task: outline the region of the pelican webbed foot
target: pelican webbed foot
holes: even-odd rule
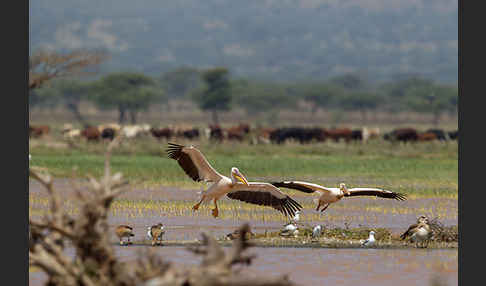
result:
[[[216,208],[212,210],[212,213],[213,217],[216,217],[214,218],[218,217],[219,213],[218,208]]]

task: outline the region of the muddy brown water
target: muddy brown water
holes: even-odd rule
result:
[[[287,275],[301,285],[371,285],[430,285],[433,277],[440,277],[446,285],[458,285],[458,249],[352,249],[304,248],[255,248],[248,251],[259,256],[250,267],[242,269],[249,275]],[[301,215],[301,222],[311,225],[320,224],[331,227],[335,226],[342,227],[346,226],[385,227],[396,233],[403,232],[421,213],[433,217],[440,215],[440,221],[446,225],[457,225],[457,216],[458,210],[457,199],[435,198],[410,199],[403,202],[381,199],[353,198],[330,206],[324,214],[318,214],[312,209],[304,209]],[[134,227],[135,241],[146,241],[147,226],[161,222],[166,226],[165,240],[192,240],[200,238],[200,233],[204,231],[218,238],[223,237],[245,222],[249,222],[253,232],[278,231],[286,221],[232,218],[227,215],[225,219],[211,217],[209,211],[212,206],[205,206],[196,213],[188,212],[183,215],[144,210],[134,214],[129,211],[121,211],[109,217],[109,224],[114,227],[119,224],[128,224]],[[119,198],[134,201],[150,200],[163,202],[174,201],[195,203],[197,199],[196,190],[182,190],[172,187],[160,187],[153,189],[136,188],[124,194]],[[201,260],[183,247],[163,247],[137,246],[121,247],[117,245],[114,250],[124,260],[130,261],[137,258],[141,249],[151,248],[177,265],[197,265]],[[66,179],[56,179],[54,186],[64,195],[68,203],[72,198],[71,181]],[[29,185],[29,193],[37,199],[47,197],[46,193],[38,183],[31,181]],[[46,278],[42,271],[29,272],[29,285],[42,285]],[[47,205],[35,202],[30,204],[31,210],[47,210]],[[305,196],[293,196],[301,203],[312,203],[312,197]],[[266,214],[276,213],[270,208],[262,208],[255,211]],[[39,213],[34,213],[30,216],[39,217]],[[113,243],[117,241],[113,234]]]

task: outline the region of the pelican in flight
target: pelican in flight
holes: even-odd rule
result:
[[[213,200],[215,208],[211,211],[214,217],[218,217],[218,210],[217,201],[225,195],[231,199],[239,200],[248,203],[266,206],[270,206],[288,216],[295,216],[295,212],[303,209],[300,204],[271,184],[262,182],[249,182],[243,174],[234,166],[231,170],[231,179],[217,172],[208,162],[202,153],[196,148],[192,146],[185,146],[172,143],[168,143],[169,145],[167,151],[169,158],[176,160],[187,175],[197,182],[204,181],[213,183],[202,195],[201,199],[197,204],[193,206],[193,210],[197,210],[201,203]]]
[[[406,195],[376,188],[354,188],[348,189],[344,183],[341,183],[339,188],[334,188],[324,187],[320,185],[301,181],[284,181],[282,182],[272,182],[271,184],[280,188],[280,187],[293,189],[307,193],[317,193],[321,196],[317,200],[318,204],[316,210],[317,212],[322,205],[321,213],[331,204],[337,202],[344,197],[361,196],[373,196],[392,199],[401,200],[401,201],[406,200]]]

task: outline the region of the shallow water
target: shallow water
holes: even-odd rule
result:
[[[258,254],[257,258],[251,266],[242,270],[249,275],[289,275],[290,279],[304,285],[392,285],[430,285],[434,276],[440,276],[446,285],[458,285],[458,249],[339,249],[317,248],[252,248],[248,252]],[[193,204],[197,199],[196,190],[181,190],[169,187],[162,187],[155,189],[134,189],[119,198],[139,202],[149,199],[155,202],[155,210],[147,210],[142,208],[122,209],[109,215],[109,224],[113,227],[119,224],[128,224],[134,228],[135,241],[146,240],[147,226],[162,222],[167,228],[163,240],[192,240],[200,238],[200,233],[204,231],[219,239],[231,232],[245,222],[249,222],[254,233],[280,230],[285,220],[277,216],[270,216],[277,212],[270,208],[238,209],[240,216],[231,217],[231,209],[221,210],[229,213],[225,219],[211,217],[210,212],[211,206],[203,206],[199,211],[192,213],[189,206],[181,215],[157,210],[157,203],[182,202]],[[440,216],[440,221],[446,225],[457,225],[458,199],[434,198],[411,199],[402,202],[391,200],[368,198],[353,198],[331,205],[324,214],[317,213],[311,208],[305,208],[301,215],[301,222],[310,225],[321,224],[326,226],[373,227],[385,227],[396,233],[401,233],[423,213],[431,217]],[[128,261],[136,259],[140,250],[150,248],[165,257],[169,257],[171,262],[182,265],[196,265],[201,260],[181,247],[163,247],[137,246],[121,247],[116,244],[116,254]],[[46,193],[37,182],[31,181],[29,186],[31,217],[38,217],[47,210]],[[65,202],[69,204],[74,198],[70,186],[70,180],[55,180],[55,186],[65,197]],[[41,271],[29,273],[29,285],[41,285],[46,277]],[[304,195],[295,197],[301,204],[312,202],[312,198]],[[256,219],[247,219],[245,215],[253,215]],[[236,202],[236,209],[245,204]],[[113,233],[112,239],[115,244],[117,240]],[[267,220],[261,220],[264,215]]]
[[[258,255],[250,267],[239,266],[246,275],[268,275],[276,277],[287,274],[291,280],[303,285],[372,285],[376,286],[385,285],[403,286],[416,285],[430,285],[433,278],[440,277],[444,285],[458,285],[458,251],[446,249],[435,250],[419,249],[330,249],[288,248],[256,248],[249,248],[248,253]],[[183,247],[155,247],[143,246],[139,247],[131,246],[115,246],[116,254],[124,260],[129,261],[136,259],[145,248],[149,248],[173,263],[182,267],[195,266],[199,264],[201,260]],[[29,285],[40,285],[46,277],[42,272],[30,273]]]

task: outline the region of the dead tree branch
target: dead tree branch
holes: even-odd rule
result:
[[[255,256],[244,254],[250,245],[247,240],[247,234],[250,230],[248,225],[243,225],[239,230],[242,235],[233,242],[233,247],[226,253],[215,239],[206,234],[202,234],[202,246],[188,249],[196,254],[204,256],[199,266],[184,268],[164,261],[152,252],[145,253],[136,263],[125,263],[115,256],[113,247],[109,240],[108,217],[110,206],[115,197],[125,190],[127,185],[120,173],[111,174],[110,162],[112,151],[120,142],[120,137],[111,142],[106,150],[104,176],[99,180],[91,176],[89,187],[86,191],[74,184],[76,197],[80,206],[80,213],[75,217],[64,211],[60,193],[55,190],[52,177],[48,174],[42,174],[34,169],[30,168],[30,177],[39,182],[47,189],[50,200],[50,216],[46,216],[42,222],[30,219],[29,254],[29,265],[38,267],[49,276],[46,285],[113,285],[210,286],[233,286],[237,285],[262,286],[289,286],[296,285],[284,277],[271,278],[267,277],[249,278],[232,267],[238,264],[250,265]],[[67,255],[64,249],[69,246],[74,248],[75,253],[74,257]]]

